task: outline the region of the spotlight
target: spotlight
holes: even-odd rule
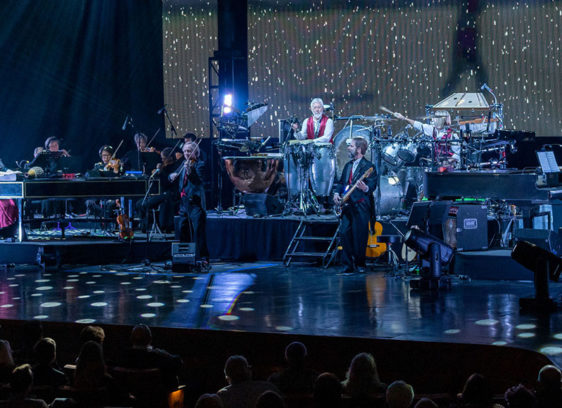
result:
[[[227,115],[233,112],[233,94],[229,93],[224,95],[223,99],[222,112],[223,115]]]
[[[405,244],[419,254],[421,261],[421,279],[409,281],[412,288],[431,289],[435,289],[439,288],[441,273],[441,268],[449,264],[454,256],[454,249],[438,238],[429,234],[423,232],[416,228],[412,228],[405,234]]]
[[[534,273],[535,298],[519,298],[520,308],[525,309],[547,311],[552,311],[556,310],[556,305],[549,295],[548,279],[558,282],[562,268],[562,258],[545,249],[537,246],[527,241],[519,241],[512,250],[511,257],[517,262]]]

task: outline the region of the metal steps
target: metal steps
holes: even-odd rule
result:
[[[337,244],[339,228],[339,223],[337,219],[332,224],[336,227],[334,232],[327,235],[306,235],[310,230],[312,226],[320,224],[326,224],[326,221],[321,221],[308,218],[302,218],[288,246],[283,258],[283,261],[286,266],[290,265],[294,258],[318,259],[322,263],[323,267],[327,268],[333,260],[337,252]],[[321,243],[327,248],[322,252],[317,250],[307,251],[305,245],[312,246],[314,242]]]

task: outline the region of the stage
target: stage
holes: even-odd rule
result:
[[[178,274],[165,269],[163,263],[74,267],[48,273],[37,267],[21,266],[1,270],[0,318],[89,324],[132,325],[140,322],[157,327],[303,335],[505,346],[511,346],[544,353],[560,366],[562,361],[562,311],[548,315],[519,313],[518,298],[533,294],[533,284],[529,281],[473,280],[467,278],[452,277],[452,288],[435,292],[414,291],[409,288],[410,276],[400,276],[390,273],[384,267],[375,267],[365,274],[341,275],[338,267],[322,268],[299,264],[287,268],[277,262],[255,262],[249,263],[215,263],[208,274]],[[560,300],[562,283],[550,283],[551,296]]]

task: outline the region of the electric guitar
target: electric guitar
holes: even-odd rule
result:
[[[343,209],[347,204],[347,202],[353,192],[357,187],[358,184],[370,175],[374,171],[373,167],[370,167],[351,187],[346,187],[345,193],[341,200],[339,204],[335,204],[334,209],[336,215],[341,216]]]

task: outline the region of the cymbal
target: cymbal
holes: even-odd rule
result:
[[[398,119],[394,118],[391,118],[385,115],[374,115],[372,116],[363,116],[362,119],[363,120],[376,122],[377,121],[394,121]]]

